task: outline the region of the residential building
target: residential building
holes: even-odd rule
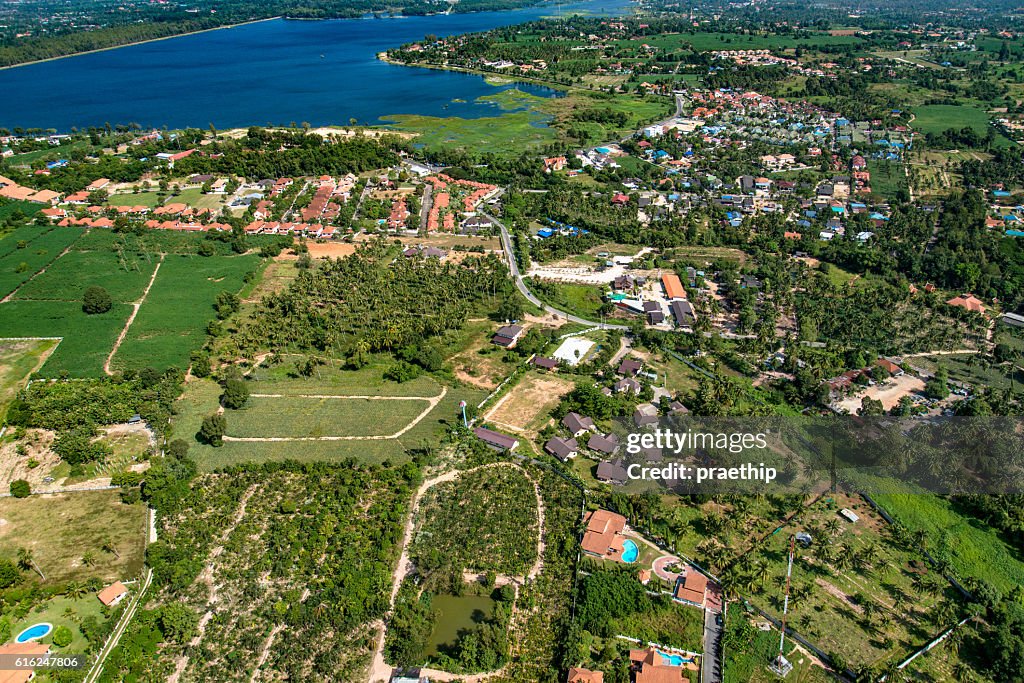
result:
[[[558,458],[564,462],[577,456],[578,452],[578,443],[575,438],[570,438],[566,439],[558,436],[554,436],[545,443],[544,450],[550,454]]]
[[[596,431],[596,426],[592,419],[574,412],[570,412],[562,419],[561,423],[569,432],[572,436],[577,438],[588,432],[592,432]]]
[[[495,450],[504,451],[512,451],[520,444],[516,438],[482,427],[474,429],[474,434],[486,444]]]
[[[524,331],[524,327],[517,325],[508,325],[499,328],[491,340],[494,344],[507,348],[513,348],[516,344]]]

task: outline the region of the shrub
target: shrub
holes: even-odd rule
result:
[[[24,498],[30,495],[31,489],[29,482],[22,479],[11,481],[10,488],[10,494],[16,498]]]
[[[82,310],[89,315],[105,313],[111,310],[113,302],[107,290],[100,286],[94,285],[87,288],[84,293]]]
[[[53,643],[59,647],[65,647],[71,644],[73,637],[71,630],[67,626],[61,625],[54,629],[52,637]]]

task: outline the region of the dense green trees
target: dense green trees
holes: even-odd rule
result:
[[[98,314],[108,312],[112,307],[113,302],[107,290],[100,286],[94,285],[87,288],[84,292],[82,310],[88,314]]]
[[[227,420],[223,414],[215,413],[205,417],[202,422],[200,429],[197,435],[198,440],[213,446],[218,447],[223,445],[223,437],[227,430]]]

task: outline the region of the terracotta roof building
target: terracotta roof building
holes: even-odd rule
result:
[[[98,598],[102,604],[109,607],[117,605],[120,601],[124,599],[129,593],[128,589],[119,580],[113,584],[101,590],[97,595]]]
[[[583,519],[586,527],[581,543],[581,548],[584,553],[603,558],[617,557],[622,553],[624,546],[622,533],[626,525],[626,517],[603,509],[587,512]]]

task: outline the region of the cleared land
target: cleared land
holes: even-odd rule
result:
[[[230,412],[228,435],[238,437],[287,437],[310,438],[334,436],[389,436],[403,429],[430,405],[427,399],[399,399],[375,400],[367,398],[321,397],[276,397],[253,396],[244,409]]]
[[[56,340],[0,339],[0,417],[2,417],[8,404],[23,387],[29,375],[39,368],[58,343]]]
[[[574,386],[570,380],[548,374],[530,373],[495,404],[485,417],[488,421],[520,431],[539,431],[549,419],[548,414]]]
[[[111,490],[34,496],[24,499],[0,498],[0,556],[17,562],[19,547],[31,550],[36,563],[49,583],[97,577],[106,582],[137,577],[142,572],[148,515],[144,504],[126,505],[120,501],[118,490]],[[104,539],[110,539],[119,556],[103,550]],[[81,560],[90,554],[94,562],[90,567]]]

